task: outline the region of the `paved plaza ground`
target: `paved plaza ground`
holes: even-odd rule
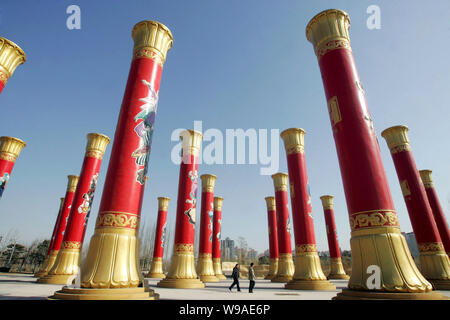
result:
[[[284,283],[273,283],[268,280],[257,280],[255,288],[253,293],[248,293],[249,280],[240,280],[241,288],[241,292],[237,292],[235,287],[231,294],[228,289],[231,283],[231,279],[223,280],[217,283],[206,283],[205,289],[171,289],[155,287],[159,279],[147,279],[150,287],[160,294],[160,300],[181,300],[185,299],[194,300],[329,300],[343,289],[347,287],[347,280],[331,280],[335,285],[337,289],[332,291],[314,291],[292,290],[284,289]],[[36,278],[28,274],[12,274],[0,273],[0,300],[42,300],[61,289],[63,285],[58,285],[40,284],[36,283]],[[441,291],[445,296],[450,297],[450,291]]]

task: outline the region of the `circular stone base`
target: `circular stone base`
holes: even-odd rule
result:
[[[214,275],[200,275],[199,277],[202,282],[219,282],[220,280]]]
[[[286,283],[292,280],[294,278],[291,276],[275,276],[271,279],[271,282],[273,282]]]
[[[33,275],[33,276],[37,278],[41,278],[47,275],[47,273],[45,272],[38,272]]]
[[[51,284],[55,284],[70,285],[76,277],[76,275],[47,275],[37,280],[38,283]]]
[[[216,274],[215,276],[220,280],[226,280],[227,278],[225,275],[221,274]]]
[[[146,276],[146,278],[156,278],[165,279],[166,277],[166,275],[162,273],[148,273]]]
[[[157,287],[172,288],[204,288],[205,284],[198,279],[174,279],[166,278],[157,283]]]
[[[285,285],[285,289],[304,290],[328,290],[328,291],[332,290],[336,290],[336,287],[330,281],[326,280],[298,280],[294,279],[290,281]]]
[[[348,280],[350,277],[348,275],[344,274],[329,274],[327,277],[328,280],[333,279],[339,279]]]
[[[48,297],[47,300],[159,300],[159,295],[152,290],[148,288],[139,287],[133,288],[111,288],[105,289],[83,288],[73,288],[63,287],[61,291],[56,291],[53,296]]]
[[[450,290],[450,280],[433,280],[427,279],[433,286],[434,289],[439,290]]]
[[[440,292],[435,291],[423,293],[412,293],[390,292],[362,291],[353,290],[347,289],[343,289],[342,293],[338,293],[337,296],[332,298],[332,300],[375,300],[380,299],[387,300],[385,299],[394,300],[448,300],[448,298],[443,296]]]

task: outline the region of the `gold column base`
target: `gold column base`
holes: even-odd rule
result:
[[[38,283],[57,284],[64,284],[69,285],[76,277],[78,273],[79,269],[79,261],[80,249],[71,249],[63,248],[59,253],[53,266],[46,276],[38,280]]]
[[[420,270],[425,278],[429,281],[435,280],[446,281],[450,281],[450,261],[448,256],[444,250],[440,250],[437,251],[420,252],[419,258],[420,264]]]
[[[56,291],[53,296],[48,297],[47,300],[158,300],[160,295],[156,293],[151,289],[142,287],[130,288],[97,289],[93,289],[73,288],[63,287],[61,291]]]
[[[222,269],[221,258],[214,258],[212,259],[213,263],[213,268],[215,276],[220,280],[225,280],[227,279],[225,275],[223,273]]]
[[[336,287],[331,282],[327,280],[322,270],[319,257],[317,251],[305,251],[307,250],[311,250],[312,246],[310,245],[304,245],[300,246],[296,246],[295,272],[292,280],[288,282],[285,286],[286,289],[304,290],[336,290]],[[312,248],[315,250],[315,244]]]
[[[163,272],[163,262],[161,257],[154,257],[152,261],[151,267],[149,273],[145,276],[148,278],[160,278],[164,279],[166,276]]]
[[[271,280],[271,282],[279,282],[284,283],[288,282],[292,280],[294,275],[295,269],[292,257],[292,254],[279,254],[278,265],[278,269],[277,273]]]
[[[405,292],[391,292],[369,291],[360,291],[347,289],[343,289],[342,292],[337,294],[337,296],[333,297],[332,300],[450,300],[439,292],[434,291],[428,292],[415,293]]]
[[[304,290],[315,290],[332,291],[336,290],[336,287],[330,281],[326,280],[300,280],[294,279],[290,281],[285,285],[285,289]]]
[[[270,260],[269,271],[267,275],[266,275],[264,279],[271,279],[275,277],[277,273],[278,269],[278,258],[271,258]]]
[[[81,288],[130,288],[137,287],[143,283],[143,277],[139,267],[139,260],[138,243],[135,229],[117,228],[101,228],[96,230],[91,239],[89,249],[86,260],[81,268]]]
[[[35,275],[35,276],[40,278],[46,276],[53,266],[56,260],[59,250],[54,250],[50,252],[50,253],[45,259],[41,268]]]
[[[369,295],[380,291],[396,293],[424,293],[432,291],[432,286],[419,271],[412,257],[405,238],[397,227],[374,227],[353,231],[350,242],[352,253],[352,273],[348,285],[348,289],[359,291],[367,291]],[[380,289],[368,289],[367,282],[374,273],[367,271],[370,266],[378,266],[380,273]]]
[[[327,279],[343,279],[348,280],[350,277],[346,274],[342,263],[342,259],[340,257],[338,258],[330,258],[330,272],[328,276],[327,275]]]
[[[211,254],[199,254],[198,260],[197,263],[197,274],[201,281],[204,282],[219,282],[219,279],[215,276]]]
[[[166,278],[157,283],[157,287],[172,288],[204,288],[205,284],[198,279],[195,268],[195,259],[193,251],[193,244],[176,244],[174,247],[174,252],[172,256],[171,266],[168,274]]]

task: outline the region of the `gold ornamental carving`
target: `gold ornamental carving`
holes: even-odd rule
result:
[[[111,227],[118,228],[137,229],[139,222],[139,218],[136,214],[121,212],[109,211],[104,212],[100,212],[98,216],[96,224],[96,228]]]
[[[214,211],[222,211],[222,207],[224,198],[222,197],[214,197]]]
[[[0,82],[4,84],[6,84],[6,83],[8,79],[8,75],[0,69]]]
[[[274,184],[275,191],[287,191],[288,189],[288,174],[284,173],[275,173],[277,174],[273,174],[272,177]]]
[[[340,122],[342,119],[342,118],[337,97],[338,96],[333,96],[328,102],[328,110],[331,121],[333,126]]]
[[[175,244],[174,247],[174,252],[178,253],[179,254],[184,254],[193,253],[194,251],[194,249],[193,244],[186,244],[180,243],[182,244]]]
[[[408,126],[400,125],[398,126],[394,126],[386,129],[382,131],[381,136],[385,139],[392,154],[403,151],[409,151],[411,150],[410,146],[410,142],[407,134],[408,130]]]
[[[340,49],[346,49],[351,50],[349,33],[350,21],[349,15],[344,11],[336,9],[330,9],[321,12],[311,19],[306,28],[306,38],[313,44],[316,55],[319,60],[327,53],[333,50]]]
[[[333,208],[333,203],[334,197],[330,195],[323,195],[325,196],[321,196],[320,198],[322,202],[323,208],[326,210],[332,210]]]
[[[64,249],[81,249],[81,242],[73,241],[65,241],[63,244]]]
[[[77,183],[78,185],[79,176],[73,175],[68,175],[68,180],[67,191],[70,192],[74,192],[76,191]]]
[[[132,37],[134,41],[133,55],[133,59],[146,58],[152,59],[162,67],[165,61],[167,53],[171,48],[173,43],[173,37],[171,31],[164,25],[158,22],[146,20],[148,21],[141,21],[135,25],[132,31]]]
[[[351,214],[350,218],[350,222],[351,230],[354,231],[364,228],[379,227],[394,227],[399,228],[399,223],[397,215],[395,211],[383,210],[376,210],[372,211],[368,211],[356,213]]]
[[[400,183],[402,193],[404,197],[412,195],[411,194],[411,193],[408,182],[407,180],[402,180]]]
[[[203,136],[199,131],[191,130],[183,130],[185,131],[181,132],[180,137],[182,140],[182,153],[183,157],[185,156],[192,155],[196,157],[200,154],[199,153],[203,137]]]
[[[92,157],[100,159],[102,159],[107,146],[110,142],[110,138],[105,135],[97,133],[89,133],[87,136],[87,140],[88,140],[86,148],[86,152],[85,156],[88,157]]]
[[[158,210],[161,211],[167,211],[170,199],[169,197],[158,197]]]
[[[0,81],[5,84],[12,75],[17,67],[22,64],[26,61],[26,56],[24,52],[18,45],[11,41],[5,38],[0,37]]]
[[[433,180],[431,175],[432,171],[433,170],[420,170],[419,173],[422,181],[425,188],[434,188],[434,185]]]
[[[305,133],[306,133],[303,129],[299,128],[290,128],[285,130],[280,134],[280,135],[283,140],[286,152],[288,155],[293,154],[299,153],[302,154],[304,153],[304,141]]]
[[[12,137],[7,136],[4,136],[0,137],[0,159],[12,162],[16,162],[15,161],[24,147],[26,146],[26,143],[20,139]]]
[[[441,252],[445,253],[445,250],[442,243],[440,242],[432,242],[428,243],[419,243],[418,245],[418,249],[421,254],[426,253],[432,253]]]
[[[209,192],[213,193],[214,191],[216,176],[212,174],[204,174],[200,176],[202,183],[202,192]]]
[[[267,208],[268,211],[276,211],[276,202],[275,197],[271,196],[267,197],[265,197]]]
[[[306,253],[313,252],[317,252],[317,248],[316,244],[303,244],[299,245],[296,245],[295,250],[296,256],[299,255]]]

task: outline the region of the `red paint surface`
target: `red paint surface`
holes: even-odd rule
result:
[[[340,250],[338,242],[334,214],[334,210],[332,209],[324,209],[324,213],[326,226],[328,243],[329,247],[330,258],[339,258],[341,257]]]
[[[434,218],[442,241],[446,252],[450,255],[450,230],[447,223],[444,212],[441,205],[436,191],[434,187],[432,188],[425,188],[428,200],[431,207]]]
[[[75,192],[71,191],[66,191],[65,197],[63,205],[61,212],[61,219],[60,219],[57,227],[57,231],[55,237],[52,250],[60,250],[61,244],[63,240],[71,208],[71,207],[74,197]]]
[[[213,228],[213,223],[207,213],[213,211],[214,203],[214,196],[213,192],[202,192],[201,207],[201,219],[199,243],[199,253],[205,253],[212,254],[212,241],[209,240],[212,238]]]
[[[279,257],[278,237],[277,224],[276,210],[268,210],[268,217],[269,239],[269,249],[270,259],[274,259]]]
[[[212,251],[212,255],[213,259],[216,258],[221,258],[221,253],[220,240],[219,236],[221,231],[221,221],[222,211],[220,210],[214,210],[213,221],[213,236]]]
[[[289,218],[288,200],[288,196],[287,191],[276,191],[275,194],[276,204],[277,222],[277,226],[279,246],[279,254],[292,254],[292,251],[290,234],[287,229],[287,222]]]
[[[163,229],[166,223],[167,219],[167,211],[159,210],[158,213],[157,223],[156,227],[155,236],[154,248],[153,257],[156,258],[162,258],[164,253],[164,249],[162,240],[161,240],[163,232]]]

